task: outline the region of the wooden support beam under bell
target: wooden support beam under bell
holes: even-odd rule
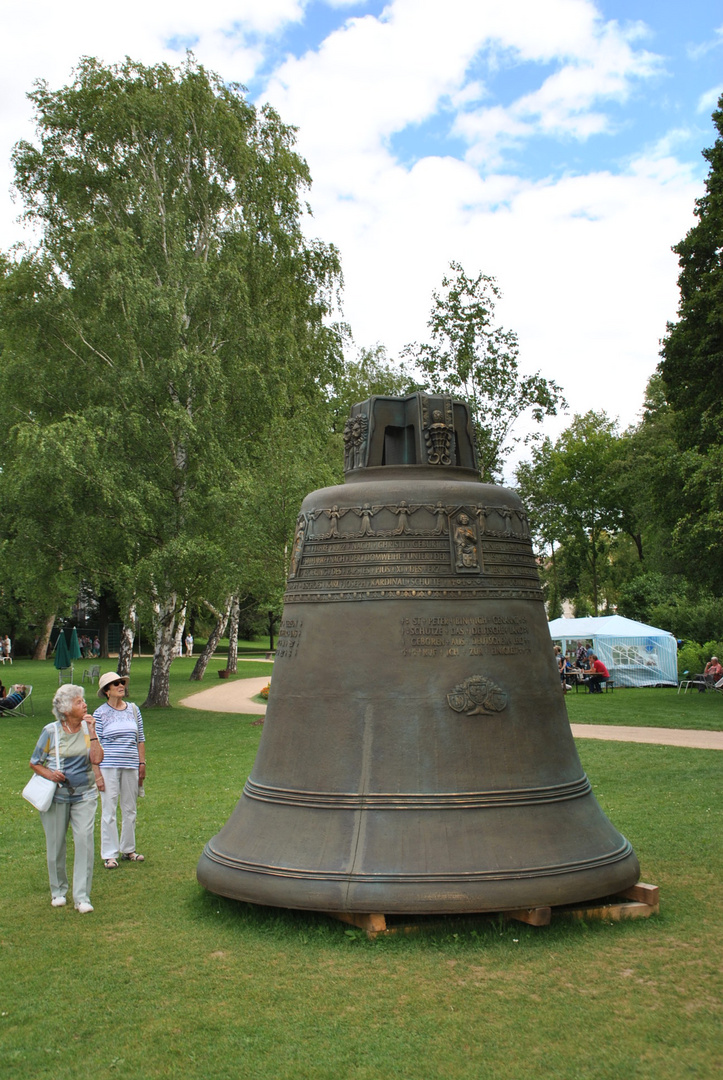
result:
[[[373,937],[380,933],[385,933],[387,930],[386,918],[383,914],[373,913],[329,912],[323,912],[328,916],[351,925],[367,932],[368,936]]]
[[[532,908],[505,911],[501,913],[505,918],[525,923],[534,926],[546,926],[550,924],[552,912],[552,908],[547,906]]]
[[[612,922],[635,918],[646,918],[659,912],[659,887],[651,884],[639,883],[613,896],[575,906],[551,907],[547,906],[474,914],[463,916],[439,916],[405,924],[402,917],[395,917],[400,920],[389,926],[386,915],[378,913],[324,912],[328,916],[363,930],[369,939],[373,940],[380,935],[406,934],[429,930],[438,930],[448,925],[450,921],[468,923],[477,918],[499,917],[525,923],[532,926],[548,926],[552,920],[561,917],[592,921],[608,921]]]

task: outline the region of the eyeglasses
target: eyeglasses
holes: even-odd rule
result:
[[[125,681],[124,679],[119,680],[114,681],[108,685],[115,687],[122,685],[125,685]]]

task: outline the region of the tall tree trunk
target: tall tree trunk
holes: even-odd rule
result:
[[[635,544],[637,550],[640,564],[644,562],[643,552],[642,535],[641,533],[628,532],[628,534],[633,540]]]
[[[238,635],[238,631],[240,614],[240,597],[234,597],[232,603],[229,624],[229,644],[227,658],[227,669],[230,673],[237,674]]]
[[[551,597],[549,603],[549,618],[554,619],[558,617],[560,613],[560,605],[557,566],[554,542],[551,546],[552,580],[553,588]]]
[[[213,608],[209,603],[204,601],[205,606],[216,616],[216,623],[209,637],[206,645],[199,656],[189,679],[199,681],[203,678],[209,660],[214,653],[220,639],[225,631],[229,618],[233,597],[227,597],[224,612],[220,612]]]
[[[592,564],[593,586],[593,597],[594,615],[598,616],[598,592],[597,569],[597,552],[594,532],[591,533],[592,541]]]
[[[150,683],[147,697],[142,708],[153,706],[170,706],[169,685],[170,670],[173,656],[177,618],[179,614],[177,593],[172,592],[162,601],[154,602],[154,651]]]
[[[136,608],[135,599],[131,604],[128,610],[121,633],[117,669],[118,674],[125,676],[130,674],[135,634]]]
[[[273,653],[274,647],[274,636],[275,624],[278,618],[272,610],[268,610],[268,623],[269,645],[269,651]]]
[[[179,657],[183,655],[183,640],[186,621],[187,599],[179,613],[175,634],[174,643],[174,657]]]
[[[41,631],[34,649],[32,660],[45,660],[47,656],[47,652],[52,630],[55,622],[56,614],[45,615],[41,627]]]
[[[100,652],[100,657],[106,659],[109,657],[108,632],[109,619],[108,614],[108,606],[104,592],[99,598],[98,613],[99,630]]]

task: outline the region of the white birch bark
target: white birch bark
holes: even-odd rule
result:
[[[178,657],[182,656],[184,651],[183,646],[183,641],[186,621],[187,599],[178,615],[178,620],[175,633],[174,648],[174,656]]]
[[[229,624],[229,644],[227,658],[227,669],[230,673],[237,674],[238,635],[238,631],[240,614],[240,597],[234,597],[232,603]]]
[[[131,666],[135,633],[136,611],[136,604],[134,600],[129,607],[121,632],[119,650],[117,669],[118,674],[125,676],[130,675]]]
[[[205,646],[198,658],[189,680],[199,681],[203,678],[209,660],[214,653],[220,639],[225,631],[229,618],[233,598],[228,596],[223,613],[218,611],[208,602],[204,601],[205,606],[216,616],[216,622]]]
[[[143,707],[156,706],[170,706],[169,676],[174,653],[177,620],[179,615],[177,592],[172,592],[163,599],[154,601],[154,652],[149,690]],[[186,610],[184,604],[181,610]]]

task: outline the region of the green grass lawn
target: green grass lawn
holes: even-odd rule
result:
[[[92,916],[50,907],[42,828],[37,814],[19,795],[29,774],[27,762],[58,679],[51,665],[30,664],[38,691],[35,719],[2,720],[0,891],[0,1074],[8,1080],[77,1080],[110,1074],[140,1080],[170,1077],[218,1080],[346,1080],[671,1080],[718,1077],[722,1070],[720,946],[723,936],[720,774],[723,757],[714,751],[578,740],[579,752],[603,809],[635,846],[645,880],[661,886],[661,915],[622,924],[556,923],[540,930],[487,917],[469,925],[449,921],[433,932],[368,941],[362,933],[319,915],[257,907],[209,895],[195,880],[195,866],[203,846],[229,817],[252,765],[261,732],[253,718],[174,707],[146,711],[148,791],[139,808],[138,846],[148,861],[109,872],[96,860]],[[600,697],[567,696],[571,720],[615,723],[643,723],[655,708],[678,726],[711,726],[723,701],[706,694],[675,702],[675,691],[619,691]],[[171,671],[174,703],[196,687],[186,681],[193,662],[178,660]],[[133,660],[131,697],[143,701],[151,662]],[[271,665],[248,664],[248,675],[265,674]],[[199,687],[218,681],[213,670]]]
[[[704,693],[692,692],[678,694],[677,688],[618,688],[612,692],[591,695],[586,692],[569,692],[565,698],[570,722],[707,730],[723,730],[723,694],[708,691]]]

